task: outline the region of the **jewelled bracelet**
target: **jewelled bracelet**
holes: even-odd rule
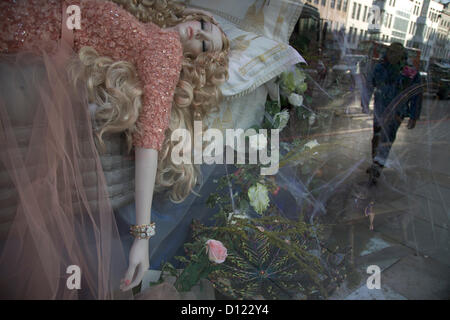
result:
[[[134,225],[130,226],[130,234],[134,236],[135,238],[140,239],[144,239],[146,240],[155,235],[155,222],[150,224]]]

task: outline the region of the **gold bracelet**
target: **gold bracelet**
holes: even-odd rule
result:
[[[155,235],[155,223],[150,223],[152,224],[132,225],[130,228],[130,234],[134,236],[135,238],[140,239],[144,239],[146,240]]]

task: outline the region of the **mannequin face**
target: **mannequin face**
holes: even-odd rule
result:
[[[194,57],[198,56],[201,52],[208,52],[221,51],[223,46],[222,37],[222,31],[214,24],[204,20],[198,21],[194,20],[181,23],[175,26],[174,29],[178,31],[183,48],[184,53],[188,53]]]

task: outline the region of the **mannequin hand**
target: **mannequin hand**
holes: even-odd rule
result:
[[[416,120],[414,119],[409,119],[408,126],[407,124],[408,129],[412,129],[414,128],[416,124]]]
[[[126,291],[131,289],[138,285],[142,280],[145,272],[149,269],[149,240],[139,239],[135,239],[132,245],[129,256],[129,267],[125,275],[124,279],[122,279],[120,287],[122,291]],[[133,278],[134,274],[136,276]]]

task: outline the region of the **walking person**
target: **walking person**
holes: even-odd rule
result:
[[[373,127],[372,150],[372,164],[367,170],[370,176],[369,185],[375,185],[380,175],[382,169],[385,165],[391,148],[395,140],[397,131],[405,117],[409,117],[408,129],[413,129],[420,115],[422,102],[422,93],[408,95],[421,82],[419,73],[411,66],[407,65],[407,52],[401,43],[392,43],[388,49],[381,62],[375,65],[366,81],[365,89],[362,95],[361,102],[363,112],[367,112],[372,95],[374,92],[374,112]]]

